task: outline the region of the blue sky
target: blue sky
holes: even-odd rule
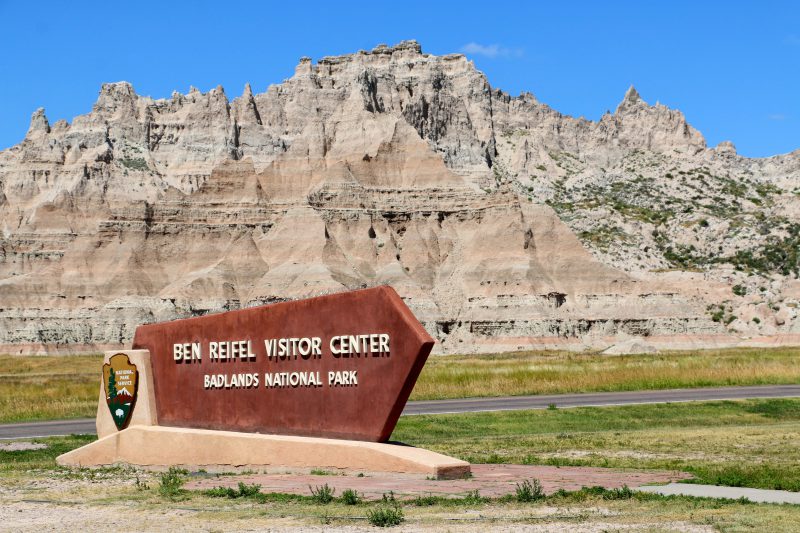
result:
[[[192,84],[204,92],[221,83],[230,97],[240,95],[246,81],[258,92],[291,76],[299,58],[347,53],[416,38],[427,53],[465,52],[487,76],[491,85],[515,95],[524,90],[563,113],[595,119],[618,104],[628,86],[634,84],[645,100],[681,109],[712,145],[731,139],[743,155],[761,157],[800,149],[800,2],[680,2],[464,2],[217,2],[29,2],[0,0],[0,149],[22,140],[32,112],[43,105],[51,122],[89,112],[102,82],[128,80],[140,94],[167,98],[174,89],[186,93]]]

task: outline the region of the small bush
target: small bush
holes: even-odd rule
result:
[[[533,481],[525,480],[521,483],[516,483],[516,500],[519,502],[531,502],[544,499],[545,495],[539,479],[533,479]]]
[[[371,524],[378,527],[390,527],[400,525],[404,520],[403,510],[396,504],[392,505],[382,505],[374,509],[367,512],[367,518],[370,523]]]
[[[141,481],[138,474],[137,473],[136,478],[135,485],[137,489],[138,490],[142,491],[147,490],[149,490],[149,484],[145,481]]]
[[[621,500],[630,499],[634,497],[634,492],[626,485],[620,488],[616,488],[604,491],[602,495],[603,499],[608,500]]]
[[[323,504],[329,504],[333,499],[333,495],[336,489],[332,489],[327,483],[322,486],[317,486],[313,488],[309,485],[309,488],[311,492],[312,498],[316,503]]]
[[[473,490],[474,491],[469,491],[463,498],[463,503],[470,504],[475,504],[484,503],[488,500],[486,498],[482,497],[477,489]]]
[[[432,495],[422,496],[418,495],[417,497],[412,500],[412,504],[418,507],[432,506],[436,504],[440,499]]]
[[[164,497],[173,498],[180,496],[185,491],[181,488],[185,482],[185,477],[188,473],[186,470],[175,467],[170,467],[168,471],[161,474],[161,482],[159,488],[159,494]]]
[[[265,495],[260,492],[261,486],[258,484],[248,485],[242,482],[238,482],[238,489],[235,489],[227,487],[217,487],[203,491],[203,494],[212,497],[226,497],[231,499],[244,498],[260,500],[265,500]]]
[[[210,497],[223,498],[227,497],[233,499],[238,497],[238,493],[235,489],[228,487],[223,487],[215,487],[203,491],[202,494]]]
[[[747,292],[747,288],[739,284],[732,286],[732,290],[735,295],[740,296],[745,296]]]
[[[140,157],[134,158],[120,158],[120,164],[124,167],[135,170],[145,171],[149,170],[146,160]]]
[[[239,497],[250,498],[257,496],[260,492],[261,485],[257,484],[249,485],[239,482],[238,487],[238,491]]]
[[[357,491],[351,489],[347,489],[342,492],[341,499],[342,503],[349,505],[356,505],[360,503],[361,499]]]

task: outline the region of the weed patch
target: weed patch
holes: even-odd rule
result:
[[[180,498],[187,492],[182,488],[185,482],[189,471],[175,467],[170,467],[168,471],[161,474],[160,480],[159,493],[162,497],[174,500]]]
[[[333,501],[335,489],[332,489],[327,483],[321,486],[311,487],[309,484],[309,489],[311,493],[311,497],[314,502],[321,504],[327,504]]]

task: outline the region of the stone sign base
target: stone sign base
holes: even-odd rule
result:
[[[332,439],[259,434],[157,426],[134,425],[101,438],[95,442],[57,457],[58,465],[88,467],[123,463],[149,468],[165,468],[171,466],[179,466],[210,471],[230,471],[242,468],[272,471],[326,469],[353,472],[395,472],[444,479],[462,478],[470,474],[470,463],[426,450],[403,445]]]
[[[465,478],[470,472],[470,463],[423,449],[396,444],[346,440],[160,426],[157,414],[150,354],[148,350],[122,350],[105,352],[104,364],[117,354],[125,354],[136,367],[139,374],[136,403],[127,428],[118,432],[106,401],[106,393],[101,378],[96,425],[99,440],[60,456],[56,459],[59,465],[89,467],[122,463],[156,469],[178,466],[196,469],[202,468],[210,472],[227,472],[246,469],[268,472],[307,471],[313,469],[339,470],[352,472],[399,473],[442,479]]]

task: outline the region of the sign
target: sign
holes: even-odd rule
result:
[[[130,362],[127,354],[116,354],[111,357],[108,363],[103,365],[103,380],[107,404],[117,428],[121,430],[127,426],[133,411],[136,402],[138,379],[138,372],[135,365]]]
[[[136,329],[133,348],[150,350],[157,415],[160,425],[194,428],[350,439],[383,442],[389,438],[427,358],[435,343],[394,290],[385,286],[157,324],[143,325]]]

